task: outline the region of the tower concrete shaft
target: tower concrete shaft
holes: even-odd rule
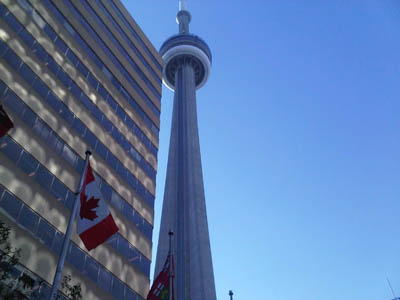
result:
[[[198,128],[196,100],[196,88],[204,84],[207,79],[211,62],[211,53],[206,43],[196,36],[188,34],[190,18],[189,12],[182,10],[177,14],[180,22],[180,34],[172,37],[165,42],[160,51],[164,61],[164,81],[166,85],[175,91],[167,172],[156,262],[155,276],[162,270],[169,248],[168,233],[171,229],[175,233],[172,243],[172,249],[175,260],[175,300],[216,300],[215,288],[205,200]]]

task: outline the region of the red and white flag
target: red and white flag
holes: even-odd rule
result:
[[[88,250],[93,249],[107,240],[111,236],[119,230],[97,185],[91,168],[90,163],[88,163],[87,170],[80,195],[80,210],[77,219],[77,230],[78,234]]]
[[[162,271],[159,274],[154,281],[146,299],[147,300],[170,300],[170,299],[174,300],[174,262],[172,254],[168,254],[167,258]]]

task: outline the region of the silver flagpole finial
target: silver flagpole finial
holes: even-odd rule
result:
[[[180,11],[185,10],[187,10],[187,1],[185,0],[179,0],[179,9]]]

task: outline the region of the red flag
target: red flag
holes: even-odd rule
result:
[[[14,127],[12,120],[9,117],[6,112],[3,108],[1,104],[0,106],[0,138],[4,136],[10,129]]]
[[[77,231],[81,239],[89,251],[95,248],[107,240],[111,236],[117,232],[118,228],[96,183],[90,164],[88,162],[87,170],[80,195],[80,210],[77,219]]]
[[[146,300],[170,300],[170,291],[172,294],[171,300],[174,300],[174,281],[173,283],[174,275],[174,270],[173,255],[169,254],[164,265],[163,269],[154,281]],[[170,288],[170,281],[172,286]]]

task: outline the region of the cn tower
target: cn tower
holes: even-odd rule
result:
[[[215,300],[216,296],[210,244],[204,190],[197,118],[196,97],[196,90],[200,88],[207,82],[211,68],[212,55],[208,45],[199,37],[188,32],[191,15],[187,9],[186,1],[181,0],[177,20],[179,27],[179,33],[167,39],[161,47],[160,52],[164,62],[163,75],[163,82],[170,89],[174,91],[174,101],[168,162],[160,230],[155,270],[155,274],[159,274],[162,269],[167,256],[169,246],[168,233],[171,229],[175,233],[172,243],[172,247],[175,263],[175,299],[182,300]]]

